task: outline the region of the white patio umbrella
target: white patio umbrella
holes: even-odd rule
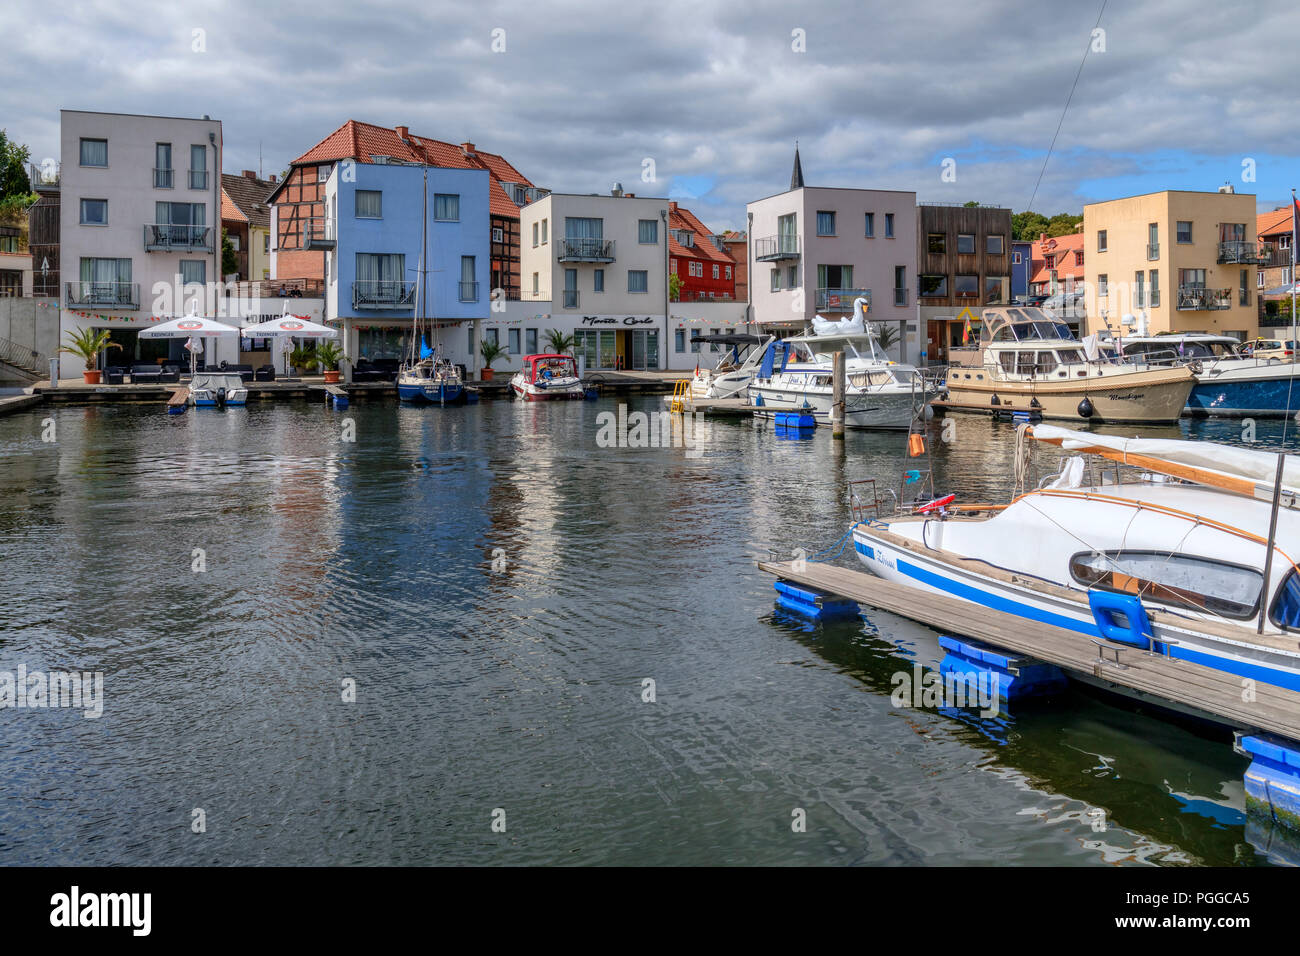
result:
[[[192,310],[188,315],[161,324],[140,330],[139,337],[148,339],[171,338],[204,339],[214,339],[237,337],[241,331],[236,327],[199,316]],[[195,371],[196,350],[191,350],[191,374]]]
[[[307,338],[314,339],[338,337],[339,333],[337,329],[312,321],[305,316],[300,316],[289,313],[286,306],[284,314],[277,318],[269,321],[245,326],[239,331],[243,338],[284,338],[279,348],[281,354],[287,356],[294,348],[292,338]],[[286,357],[285,373],[288,369]]]

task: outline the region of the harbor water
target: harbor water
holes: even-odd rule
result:
[[[775,611],[773,581],[754,562],[833,548],[849,525],[846,481],[877,476],[889,488],[910,464],[900,435],[850,432],[839,449],[824,428],[803,441],[777,437],[769,422],[714,421],[700,447],[607,447],[619,398],[577,403],[485,402],[464,408],[422,409],[377,402],[334,411],[300,402],[170,416],[149,406],[35,408],[0,420],[0,672],[102,672],[102,717],[53,707],[0,708],[0,864],[874,864],[1261,865],[1297,852],[1244,814],[1243,767],[1228,738],[1078,690],[998,716],[894,705],[896,675],[936,665],[937,633],[885,612],[816,627]],[[936,489],[965,501],[1003,501],[1012,489],[1015,428],[967,415],[944,442],[931,422]],[[1185,422],[1180,427],[1107,431],[1280,446],[1282,423]],[[625,399],[632,411],[662,411],[659,396]],[[1049,472],[1060,451],[1035,453]]]

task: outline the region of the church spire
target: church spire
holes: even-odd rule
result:
[[[800,189],[804,187],[804,179],[801,164],[797,140],[796,139],[794,162],[791,179],[790,190]]]

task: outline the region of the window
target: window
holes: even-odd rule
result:
[[[132,285],[132,259],[94,258],[80,258],[80,302],[85,304],[108,305],[120,303],[131,303],[135,297]]]
[[[484,330],[483,335],[484,341],[496,345],[500,345],[499,336],[499,330],[496,328],[488,328]]]
[[[525,329],[525,354],[537,354],[538,350],[538,329],[534,328]]]
[[[927,253],[933,255],[942,255],[946,254],[946,235],[939,233],[932,233],[927,235]]]
[[[605,271],[602,267],[594,270],[594,292],[604,292],[605,290],[604,275]]]
[[[1159,274],[1158,270],[1150,270],[1149,274],[1150,294],[1150,306],[1154,308],[1160,306],[1159,278]]]
[[[5,253],[16,254],[20,253],[21,236],[18,227],[8,227],[0,226],[0,253]]]
[[[786,283],[787,287],[791,289],[797,288],[799,284],[798,279],[798,267],[792,265],[787,268]]]
[[[957,275],[954,280],[954,292],[957,297],[962,298],[966,297],[973,298],[979,296],[979,277],[976,275]]]
[[[1022,258],[1022,253],[1019,251],[1014,251],[1013,254],[1013,265],[1021,265],[1023,261]]]
[[[777,292],[781,290],[781,272],[779,267],[774,267],[770,273],[770,292]]]
[[[504,242],[504,230],[500,227],[492,227],[492,243],[501,244]]]
[[[153,173],[153,184],[155,188],[173,188],[173,175],[171,149],[171,143],[155,143],[155,165]]]
[[[1180,244],[1189,244],[1193,242],[1192,233],[1192,223],[1189,221],[1177,221],[1176,242]]]
[[[874,237],[874,212],[865,212],[865,237]]]
[[[1135,272],[1134,283],[1133,303],[1135,307],[1140,308],[1145,307],[1145,275],[1143,271],[1139,270]]]
[[[355,217],[377,219],[382,218],[382,192],[377,190],[359,190],[355,191]]]
[[[725,279],[730,280],[733,278],[733,268],[730,264],[725,267]]]
[[[1045,268],[1050,270],[1055,268],[1056,264],[1056,258],[1055,254],[1050,254],[1045,256]]]
[[[648,274],[647,270],[629,270],[628,275],[628,293],[646,293],[648,290]]]
[[[698,341],[693,337],[690,342],[690,351],[693,353],[698,353],[700,350],[700,345]]]
[[[189,188],[199,190],[208,188],[207,157],[207,148],[203,145],[192,145],[190,159]]]
[[[895,218],[895,214],[891,213],[887,213],[885,216],[885,236],[888,238],[894,238],[895,234],[894,226]]]
[[[106,139],[93,139],[81,138],[80,143],[80,165],[84,167],[108,167],[108,144]]]
[[[715,281],[720,278],[720,269],[719,265],[715,264],[712,267],[712,277]]]
[[[330,175],[332,167],[328,164],[317,166],[317,177],[318,183],[325,183],[328,179]]]
[[[985,281],[985,304],[992,305],[1002,305],[1008,303],[1009,277],[999,276],[986,276]]]
[[[958,234],[957,251],[959,255],[971,255],[975,254],[975,236],[968,234]]]
[[[1097,234],[1097,252],[1102,253],[1107,251],[1107,230],[1099,230]]]
[[[1262,270],[1257,273],[1257,288],[1261,289],[1265,287],[1265,274]]]
[[[638,220],[638,240],[639,244],[657,244],[657,230],[658,222],[655,220]]]
[[[270,249],[270,233],[263,233],[263,253],[269,255]]]
[[[684,353],[686,348],[686,338],[684,329],[676,329],[674,335],[674,349],[676,353]]]
[[[1179,286],[1186,288],[1193,288],[1202,289],[1206,288],[1206,269],[1179,269]]]
[[[836,215],[834,211],[817,211],[816,216],[817,236],[836,236],[836,224],[835,219]]]
[[[541,222],[541,244],[545,246],[548,242],[548,220],[544,218]]]
[[[512,355],[521,355],[521,330],[517,328],[512,328],[507,331],[507,346],[508,352]]]
[[[1098,298],[1103,298],[1108,296],[1108,274],[1098,274],[1097,291]]]
[[[84,225],[108,225],[108,201],[103,199],[81,199],[80,204],[80,223]]]
[[[1249,275],[1249,270],[1245,269],[1241,269],[1239,283],[1239,306],[1250,306]]]
[[[532,275],[532,293],[536,295],[539,293],[539,273],[535,272]]]
[[[187,286],[193,284],[204,285],[206,281],[206,260],[189,260],[181,259],[180,264],[180,275],[182,284]]]
[[[1082,266],[1084,263],[1084,254],[1082,250],[1074,250],[1074,262],[1075,266]]]
[[[476,256],[461,256],[461,272],[459,288],[459,302],[478,302],[478,286],[476,274]]]
[[[1182,554],[1134,551],[1080,552],[1070,559],[1070,572],[1076,581],[1086,586],[1135,595],[1151,602],[1244,620],[1253,617],[1258,608],[1262,586],[1262,575],[1256,570],[1211,559]]]
[[[919,295],[923,297],[947,297],[947,277],[943,275],[920,275]]]
[[[539,223],[535,221],[532,225],[532,247],[537,248],[539,244]]]
[[[459,206],[459,194],[434,194],[434,221],[459,221],[460,217]]]
[[[675,258],[670,258],[670,274],[678,274],[678,260]]]
[[[1004,254],[1004,245],[1005,237],[1000,234],[991,234],[986,237],[986,251],[988,255],[995,255],[999,256]]]

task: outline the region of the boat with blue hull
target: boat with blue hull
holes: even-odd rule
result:
[[[428,355],[412,365],[404,366],[399,372],[397,383],[398,396],[401,401],[413,404],[440,405],[458,404],[466,400],[467,392],[458,368],[448,360],[438,357],[432,349]]]
[[[1263,683],[1300,691],[1300,482],[1300,458],[1202,442],[1115,438],[1037,424],[1021,434],[1096,458],[1065,458],[1060,471],[1006,505],[961,506],[947,498],[904,513],[860,521],[851,528],[855,553],[870,573],[925,593],[946,595],[1025,620],[1049,624],[1077,634],[1080,640],[1119,642]],[[1281,486],[1274,495],[1279,457],[1283,458]],[[1089,683],[1095,675],[1073,674]]]
[[[1189,365],[1197,381],[1187,400],[1184,413],[1199,416],[1291,417],[1300,410],[1300,383],[1296,382],[1297,365],[1293,362],[1249,356],[1239,351],[1241,343],[1233,337],[1202,333],[1168,333],[1159,335],[1124,337],[1113,344],[1125,361],[1156,365]]]

